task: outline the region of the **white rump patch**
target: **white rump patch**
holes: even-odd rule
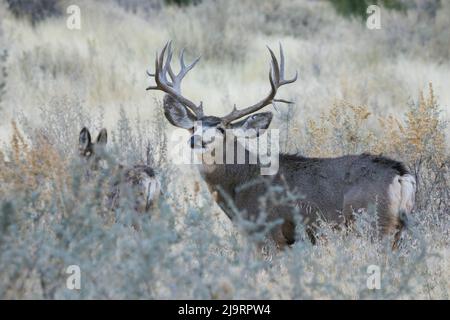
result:
[[[415,202],[416,185],[416,181],[414,177],[409,174],[407,174],[400,177],[400,182],[402,187],[401,190],[401,197],[400,210],[403,211],[408,214],[411,212],[414,206]]]
[[[412,210],[414,206],[415,200],[416,182],[414,177],[409,174],[401,176],[398,175],[394,177],[393,182],[389,185],[388,192],[390,213],[397,217],[400,217],[400,213],[403,212],[408,215]]]

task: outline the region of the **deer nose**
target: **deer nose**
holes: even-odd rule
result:
[[[201,148],[202,146],[202,137],[199,135],[192,135],[190,139],[190,145],[192,149],[197,148]]]

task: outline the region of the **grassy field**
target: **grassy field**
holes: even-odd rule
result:
[[[411,0],[404,11],[381,10],[381,30],[369,30],[359,18],[345,18],[337,14],[328,1],[282,0],[205,0],[197,6],[167,6],[161,1],[58,1],[62,13],[34,24],[12,15],[5,0],[0,0],[0,298],[75,299],[97,298],[232,299],[449,299],[450,279],[450,152],[448,120],[450,116],[450,2],[429,0]],[[280,91],[280,96],[296,102],[289,106],[267,107],[275,113],[271,127],[280,129],[281,151],[309,156],[334,156],[367,152],[386,155],[401,160],[418,179],[417,202],[404,245],[392,253],[388,239],[376,240],[372,214],[358,216],[354,232],[348,233],[323,226],[319,243],[299,241],[288,250],[262,257],[256,253],[252,239],[242,234],[216,205],[194,166],[175,165],[171,155],[170,135],[173,129],[162,113],[162,94],[144,90],[151,82],[145,72],[154,68],[154,55],[170,38],[177,52],[185,47],[187,61],[201,55],[202,59],[184,82],[183,93],[194,101],[203,101],[206,114],[222,116],[234,106],[247,106],[259,100],[269,89],[267,74],[270,57],[265,45],[275,48],[283,43],[288,74],[299,71],[298,81]],[[96,134],[104,126],[110,131],[109,162],[152,164],[162,179],[163,196],[150,215],[135,215],[128,200],[111,213],[102,206],[109,170],[101,171],[95,179],[86,180],[78,155],[78,135],[84,125]],[[66,6],[76,3],[81,9],[81,30],[68,29]],[[66,285],[69,265],[79,265],[81,272],[81,290],[69,290]],[[381,290],[367,289],[368,266],[380,266]],[[137,219],[141,227],[138,232],[131,226]],[[304,237],[304,230],[299,226],[298,238]]]

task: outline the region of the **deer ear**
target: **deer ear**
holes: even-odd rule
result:
[[[85,150],[91,143],[91,136],[89,131],[86,127],[82,127],[84,128],[80,131],[79,140],[79,145],[80,149]]]
[[[273,116],[271,112],[264,112],[260,113],[254,114],[238,122],[231,124],[231,128],[234,130],[234,134],[239,137],[255,138],[264,133],[264,132],[269,126],[271,122]]]
[[[107,130],[104,128],[103,128],[98,135],[96,141],[97,144],[102,145],[106,145],[107,141]]]
[[[188,109],[169,95],[165,95],[163,103],[164,113],[168,121],[173,125],[180,128],[189,129],[193,129],[196,118],[189,109]]]

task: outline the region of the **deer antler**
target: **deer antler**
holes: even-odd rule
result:
[[[269,79],[271,87],[271,90],[267,97],[255,104],[246,108],[239,110],[235,107],[232,112],[225,116],[221,118],[224,123],[229,123],[242,117],[257,111],[270,104],[273,104],[274,102],[291,103],[293,102],[281,99],[275,99],[276,94],[278,89],[283,85],[295,82],[297,79],[297,71],[292,79],[284,79],[284,65],[285,63],[283,49],[280,43],[279,51],[280,49],[280,64],[275,55],[271,49],[267,47],[270,53],[272,59],[269,74]]]
[[[183,49],[180,55],[180,70],[178,74],[174,73],[170,64],[173,54],[171,46],[171,41],[166,43],[160,55],[156,52],[155,67],[155,72],[154,74],[147,72],[148,75],[155,78],[156,85],[147,87],[146,90],[160,90],[170,95],[193,112],[198,119],[203,116],[202,102],[197,106],[195,103],[182,96],[181,91],[181,82],[188,72],[196,65],[200,58],[195,59],[190,65],[186,66],[184,60],[184,51]],[[167,49],[167,56],[166,61],[163,60]],[[167,74],[170,78],[169,81]]]

